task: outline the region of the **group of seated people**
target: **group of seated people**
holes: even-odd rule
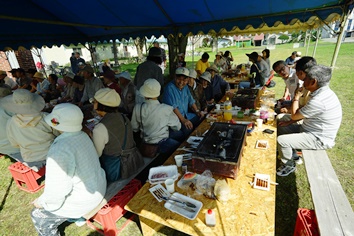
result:
[[[70,72],[64,76],[64,80],[66,84],[61,92],[63,98],[60,104],[56,105],[50,114],[43,112],[47,99],[53,99],[49,86],[57,83],[56,77],[50,76],[48,82],[38,71],[32,76],[38,80],[37,89],[32,92],[31,83],[27,87],[21,82],[12,91],[10,86],[0,85],[0,128],[7,132],[0,132],[0,153],[6,154],[36,171],[46,164],[46,185],[43,193],[34,203],[35,207],[31,216],[37,231],[44,235],[56,232],[58,226],[66,220],[76,221],[100,203],[106,191],[106,183],[128,177],[144,165],[143,157],[136,144],[134,132],[139,133],[143,143],[157,146],[156,153],[171,154],[201,122],[207,112],[230,90],[230,86],[219,74],[219,70],[215,64],[198,74],[197,70],[180,67],[176,69],[174,79],[165,86],[155,78],[144,78],[138,75],[139,89],[134,85],[128,71],[117,75],[108,69],[103,75],[103,81],[95,76],[92,67],[86,66],[81,71],[83,78]],[[277,170],[277,175],[286,176],[296,169],[295,163],[299,163],[301,159],[296,154],[296,149],[309,148],[325,149],[333,147],[335,137],[341,121],[341,106],[336,96],[328,87],[331,74],[327,67],[316,65],[314,58],[304,57],[295,64],[296,71],[292,69],[282,60],[273,64],[273,68],[284,80],[286,86],[278,113],[288,113],[279,118],[278,131],[278,143],[284,165]],[[93,110],[101,119],[92,131],[83,132],[84,116],[81,107],[90,102]],[[268,63],[255,52],[247,55],[252,63],[251,74],[269,73],[269,68],[265,72],[260,69]],[[139,70],[146,70],[153,65],[149,62],[146,67],[141,66]],[[81,99],[74,94],[78,89],[81,93]],[[136,96],[140,96],[142,102],[137,102]],[[162,69],[155,69],[160,73]]]

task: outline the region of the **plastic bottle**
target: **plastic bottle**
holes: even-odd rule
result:
[[[216,224],[215,212],[211,209],[208,209],[206,213],[205,212],[206,225],[212,227],[214,227]]]
[[[232,113],[231,108],[232,110],[232,104],[228,97],[226,97],[226,101],[224,103],[224,118],[226,121],[230,121],[232,118]]]
[[[232,108],[232,104],[230,100],[229,101],[229,97],[226,97],[226,101],[224,103],[224,109],[227,110],[231,110]]]

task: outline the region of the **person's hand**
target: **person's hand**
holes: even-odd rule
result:
[[[291,121],[280,121],[278,124],[278,126],[287,126],[293,123],[292,119]]]
[[[79,107],[82,107],[83,105],[82,101],[81,103],[80,101],[78,104]]]
[[[184,119],[183,123],[187,129],[193,129],[193,125],[191,121],[187,119]]]
[[[303,87],[299,87],[299,85],[298,83],[296,90],[295,91],[295,95],[294,99],[298,99],[297,100],[301,97],[303,96]]]
[[[196,113],[200,118],[201,120],[204,116],[204,112],[202,112],[198,110]]]

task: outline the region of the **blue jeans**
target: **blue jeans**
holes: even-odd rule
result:
[[[105,170],[107,182],[113,182],[118,180],[121,176],[121,158],[116,156],[111,156],[104,154],[101,155],[100,160],[101,167]]]
[[[189,120],[191,121],[193,125],[193,129],[189,129],[183,124],[181,124],[181,129],[178,131],[174,131],[170,130],[169,135],[169,137],[180,142],[183,142],[193,131],[201,122],[200,117],[198,116],[196,116]]]
[[[170,154],[172,153],[179,147],[180,143],[178,141],[171,138],[168,138],[163,140],[158,143],[159,151],[158,151],[159,153]]]
[[[246,88],[250,88],[250,82],[240,82],[239,84],[239,88],[242,89]],[[259,88],[260,86],[261,85],[256,85],[255,88]]]
[[[50,235],[56,236],[61,234],[58,231],[58,226],[69,219],[69,218],[62,217],[51,213],[51,212],[47,211],[42,208],[34,208],[31,213],[31,215],[32,221],[39,236],[52,236]]]

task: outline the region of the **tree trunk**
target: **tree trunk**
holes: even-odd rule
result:
[[[114,63],[115,66],[119,66],[118,59],[118,53],[116,40],[114,38],[113,43],[113,49]]]
[[[136,47],[138,56],[138,57],[141,61],[143,58],[143,50],[145,43],[146,39],[145,37],[139,38],[141,37],[136,37],[138,38],[134,39],[134,43]]]
[[[167,38],[168,45],[169,63],[169,69],[170,79],[174,79],[175,71],[177,67],[177,63],[178,55],[179,53],[183,53],[186,54],[186,48],[188,40],[187,36],[180,35],[182,34],[174,35],[170,34]]]
[[[216,36],[217,37],[213,37],[212,44],[212,52],[217,53],[218,49],[218,37]]]

